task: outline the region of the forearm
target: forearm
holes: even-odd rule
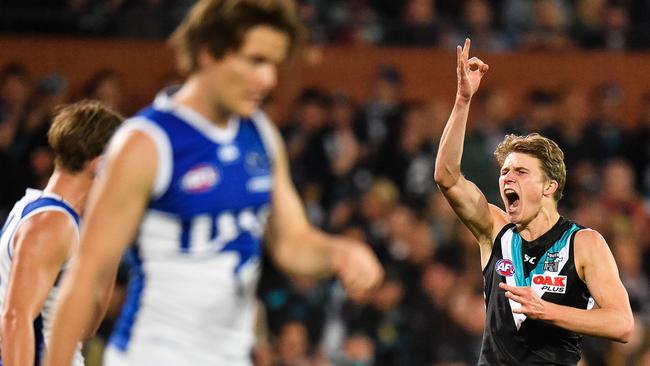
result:
[[[440,144],[435,166],[435,180],[438,185],[444,188],[452,186],[457,181],[460,176],[460,168],[467,120],[469,112],[470,100],[461,97],[457,97],[452,111],[441,137]]]
[[[33,324],[29,316],[3,316],[1,330],[3,335],[8,335],[2,337],[1,347],[2,353],[2,363],[6,365],[25,366],[30,366],[34,365],[35,351],[35,340]]]
[[[317,229],[309,226],[294,238],[280,241],[274,245],[272,253],[276,263],[284,270],[292,274],[315,277],[325,277],[334,273],[334,260],[342,243],[343,239],[336,236],[328,235]]]
[[[613,309],[597,309],[587,310],[554,304],[551,304],[549,310],[547,318],[545,320],[556,326],[581,334],[605,338],[620,342],[627,342],[633,326],[633,319],[628,316],[626,312]]]
[[[103,288],[96,297],[100,300],[94,302],[95,307],[92,316],[91,325],[84,336],[84,340],[92,337],[100,326],[105,316],[113,294],[117,272],[117,267],[115,269],[110,276],[110,281],[104,281]]]
[[[92,310],[100,306],[94,289],[101,287],[94,272],[85,270],[81,260],[76,262],[64,279],[53,322],[52,329],[44,364],[48,366],[66,366],[70,364],[77,345],[88,332],[92,325]]]

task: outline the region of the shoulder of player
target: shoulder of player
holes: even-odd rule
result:
[[[135,120],[128,120],[125,124],[113,137],[108,150],[109,154],[118,151],[128,150],[128,152],[134,152],[155,154],[156,148],[154,137],[150,136],[152,135],[141,128],[139,128]]]
[[[263,130],[262,133],[267,133],[272,136],[276,143],[282,143],[282,138],[280,132],[277,126],[265,112],[260,109],[251,115],[251,119],[259,128]]]
[[[587,259],[597,257],[601,255],[605,252],[609,252],[609,248],[603,236],[597,231],[592,229],[587,228],[579,230],[575,235],[574,240],[574,254],[577,260],[584,263]]]
[[[47,246],[47,253],[53,254],[58,253],[63,253],[67,254],[70,251],[75,234],[75,224],[72,218],[66,213],[56,210],[48,210],[34,215],[21,224],[16,233],[14,239],[15,254],[28,253],[36,251],[41,252]],[[26,242],[30,245],[21,245]]]
[[[592,248],[598,246],[606,245],[606,242],[602,235],[597,231],[589,228],[585,228],[576,232],[574,239],[575,246],[587,247]]]
[[[135,170],[144,174],[149,173],[154,174],[158,161],[158,153],[156,143],[153,137],[149,133],[137,128],[126,128],[123,130],[118,131],[111,141],[108,147],[106,157],[106,165],[119,165],[121,169],[132,167],[130,170]],[[110,164],[112,163],[118,162],[120,164]]]
[[[271,146],[269,146],[273,151],[274,156],[274,161],[286,164],[286,149],[285,144],[279,129],[272,121],[266,113],[261,110],[258,110],[250,117],[256,124],[262,134],[267,136],[268,139]]]

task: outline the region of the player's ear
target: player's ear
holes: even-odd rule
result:
[[[90,172],[93,176],[94,178],[101,171],[104,165],[104,155],[101,155],[87,162],[85,167],[84,169]]]
[[[199,69],[202,69],[213,64],[216,60],[216,59],[207,48],[208,47],[202,47],[197,51],[196,56],[196,62]]]
[[[549,180],[545,182],[543,194],[546,196],[553,196],[557,189],[558,189],[558,185],[557,181],[553,180]]]

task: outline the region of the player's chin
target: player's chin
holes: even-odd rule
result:
[[[239,115],[243,117],[248,117],[252,115],[253,113],[259,109],[259,103],[255,101],[245,101],[241,103],[240,104],[238,109],[237,107],[238,113]]]

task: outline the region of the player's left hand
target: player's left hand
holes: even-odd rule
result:
[[[505,296],[521,305],[518,309],[512,309],[512,312],[518,314],[523,314],[532,319],[544,320],[547,319],[550,306],[550,303],[544,300],[532,290],[534,289],[527,286],[520,287],[507,285],[506,283],[500,283],[499,287],[506,291]]]
[[[383,280],[384,272],[382,267],[378,260],[370,248],[365,244],[351,240],[341,244],[334,258],[334,270],[340,280],[348,295],[354,299],[360,298],[379,286]]]

